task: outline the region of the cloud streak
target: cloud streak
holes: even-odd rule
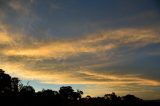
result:
[[[137,75],[136,71],[132,76],[124,75],[121,77],[115,73],[107,73],[110,72],[106,69],[103,74],[98,72],[99,71],[94,71],[94,67],[99,67],[106,66],[107,68],[107,63],[101,63],[102,59],[108,62],[109,67],[118,63],[113,62],[114,60],[115,50],[124,51],[120,49],[123,46],[127,46],[134,49],[132,51],[136,51],[137,48],[141,48],[148,45],[155,43],[160,43],[160,40],[157,32],[151,29],[148,30],[144,29],[118,29],[120,30],[115,30],[103,32],[99,34],[88,35],[84,37],[69,39],[61,40],[63,39],[58,39],[39,41],[34,38],[29,38],[24,35],[20,37],[16,37],[18,36],[16,34],[11,36],[9,32],[8,34],[1,32],[0,37],[1,35],[0,44],[6,44],[10,45],[0,51],[1,55],[1,67],[11,71],[17,73],[20,77],[29,79],[31,78],[35,78],[35,80],[39,80],[46,83],[54,83],[73,84],[82,84],[86,83],[90,84],[113,83],[118,84],[118,83],[122,84],[133,83],[148,85],[153,86],[159,86],[159,82],[153,79],[146,79],[145,77]],[[110,57],[102,54],[113,53]],[[83,57],[84,54],[90,60],[86,60]],[[127,57],[127,61],[128,60],[132,59],[132,57]],[[18,40],[15,38],[19,38],[20,42],[15,42]],[[27,44],[26,41],[30,41],[30,44]],[[74,61],[79,61],[78,63],[74,63]],[[92,59],[94,59],[95,63],[92,62]],[[16,70],[24,70],[20,71],[16,72]],[[85,71],[83,70],[93,70],[91,71]],[[119,56],[123,54],[119,54],[118,58],[120,58]],[[84,60],[80,60],[81,57]],[[14,41],[14,46],[12,45]],[[72,66],[75,64],[77,66]],[[89,56],[93,56],[92,58]],[[11,58],[13,58],[11,62]],[[9,69],[6,67],[10,67]],[[127,55],[127,50],[126,53]],[[47,61],[44,60],[49,60]],[[81,69],[82,66],[82,71]]]

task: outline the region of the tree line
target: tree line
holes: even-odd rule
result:
[[[144,102],[143,100],[133,95],[127,94],[129,95],[123,96],[121,97],[116,95],[114,92],[110,94],[104,94],[104,96],[102,97],[92,97],[90,96],[82,97],[83,93],[83,91],[79,90],[75,91],[71,86],[64,86],[60,87],[59,91],[57,91],[50,89],[44,89],[40,91],[36,92],[35,93],[35,89],[30,85],[23,85],[19,79],[20,78],[12,77],[8,74],[6,74],[4,70],[0,69],[0,105],[11,106],[137,106],[149,106],[149,103]]]

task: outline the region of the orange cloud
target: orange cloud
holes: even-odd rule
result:
[[[48,58],[52,57],[57,58],[65,58],[69,56],[81,54],[79,53],[96,53],[106,51],[110,51],[115,48],[117,48],[121,45],[127,45],[139,47],[143,46],[147,44],[153,43],[160,42],[160,39],[156,37],[158,36],[157,35],[155,31],[151,29],[118,29],[120,30],[102,32],[102,34],[100,35],[88,35],[88,36],[77,39],[65,40],[47,41],[41,42],[36,44],[36,39],[32,38],[22,37],[22,36],[18,38],[19,37],[14,38],[9,36],[4,33],[2,33],[0,34],[1,40],[1,42],[8,42],[8,43],[12,41],[16,42],[16,47],[15,47],[3,52],[5,55],[12,56],[20,56]],[[31,42],[31,44],[27,46],[23,46],[24,42],[23,44],[24,41],[25,43],[27,38],[27,41]],[[109,43],[105,44],[102,43],[104,41]],[[20,45],[19,43],[18,45],[17,39],[19,39],[18,41],[20,41]]]
[[[36,45],[34,48],[32,44],[31,47],[27,47],[25,48],[21,47],[17,47],[12,49],[12,47],[10,50],[4,51],[4,54],[10,56],[20,56],[35,57],[48,58],[52,57],[57,58],[63,58],[73,55],[78,55],[80,53],[95,53],[99,51],[108,50],[109,50],[115,47],[113,44],[109,44],[104,46],[97,46],[93,47],[89,45],[79,43],[79,41],[75,42],[73,41],[69,42],[66,41],[62,42],[57,42],[53,43],[51,42],[42,44],[39,46],[40,45]]]
[[[80,62],[75,65],[73,61],[74,68],[67,64],[70,63],[63,62],[55,63],[60,65],[55,65],[54,63],[50,63],[53,68],[47,65],[41,66],[35,62],[39,61],[44,64],[48,64],[47,62],[43,62],[43,60],[48,59],[69,59],[80,55],[84,53],[91,54],[95,56],[104,54],[109,53],[113,50],[120,47],[122,45],[130,46],[133,47],[138,48],[145,45],[160,42],[160,38],[157,38],[157,34],[153,29],[148,30],[144,29],[118,29],[120,30],[102,32],[101,35],[95,34],[75,39],[69,39],[61,40],[59,39],[55,40],[43,41],[39,41],[35,38],[27,37],[23,35],[16,34],[11,36],[10,32],[0,32],[0,44],[10,44],[10,46],[5,48],[5,49],[0,51],[1,55],[0,67],[6,70],[10,74],[26,80],[37,80],[42,83],[49,84],[73,84],[106,85],[112,85],[112,89],[114,89],[113,85],[114,86],[127,86],[130,84],[135,84],[139,86],[160,86],[159,80],[150,79],[140,75],[134,74],[129,75],[127,74],[121,75],[114,73],[102,73],[94,71],[94,67],[100,67],[106,65],[106,63],[100,63],[90,64],[87,67],[87,63],[91,62],[93,60],[86,60],[87,62],[85,65],[80,63],[85,62],[83,61],[75,60]],[[108,61],[110,66],[114,63],[112,59]],[[110,57],[105,56],[107,57],[102,56],[101,59],[102,60]],[[6,60],[9,58],[13,58],[14,56],[14,61]],[[21,59],[17,60],[15,59],[21,57]],[[95,61],[98,61],[96,56]],[[68,69],[65,67],[71,67]],[[77,67],[83,67],[79,69]],[[35,67],[30,66],[31,64]],[[98,87],[97,89],[102,89]],[[86,91],[89,92],[91,91]]]
[[[0,32],[0,44],[7,44],[13,42],[13,38],[8,35],[8,34],[4,32]]]
[[[19,77],[23,79],[34,80],[38,80],[42,83],[53,84],[105,84],[103,85],[109,84],[118,86],[119,85],[137,84],[139,85],[158,86],[160,86],[160,82],[155,80],[143,78],[143,77],[136,75],[119,75],[110,73],[105,73],[101,74],[97,72],[89,71],[86,70],[86,69],[75,71],[75,69],[71,70],[67,70],[65,72],[62,70],[63,71],[54,70],[50,71],[32,70],[31,69],[29,70],[24,64],[16,63],[12,63],[8,62],[6,63],[1,63],[0,66],[2,68],[8,71],[7,72],[7,73],[18,76]],[[88,78],[88,79],[85,79],[85,75]],[[90,78],[94,80],[87,80]],[[84,76],[78,76],[82,74]],[[70,72],[71,71],[71,74]]]

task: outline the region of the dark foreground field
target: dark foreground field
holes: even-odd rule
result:
[[[154,101],[156,100],[151,101],[147,101],[141,100],[142,101],[127,99],[129,100],[112,100],[104,99],[103,97],[89,98],[82,98],[78,100],[76,100],[66,99],[60,96],[59,96],[39,95],[35,94],[37,95],[23,96],[1,96],[0,105],[1,106],[160,106],[160,101]]]

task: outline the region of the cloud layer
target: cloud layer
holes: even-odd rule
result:
[[[1,62],[0,67],[4,69],[9,73],[16,76],[26,80],[37,80],[45,84],[82,84],[99,85],[100,88],[102,85],[123,86],[128,86],[131,84],[139,86],[143,86],[160,87],[159,78],[153,75],[158,74],[157,72],[160,68],[159,66],[153,70],[146,70],[140,66],[138,68],[137,64],[134,64],[134,61],[139,62],[138,58],[145,59],[146,57],[159,56],[157,48],[160,42],[159,36],[159,32],[155,30],[151,29],[118,29],[116,30],[104,31],[100,33],[93,34],[87,35],[81,37],[69,39],[61,39],[39,40],[35,39],[37,38],[27,36],[24,34],[12,34],[3,30],[1,31],[0,36],[1,37],[0,41],[1,51],[0,50],[1,57],[0,55]],[[151,48],[150,45],[158,45]],[[156,55],[153,54],[151,53],[156,51]],[[141,65],[145,64],[146,62],[138,64]],[[151,68],[153,64],[151,62],[150,66]],[[126,64],[131,63],[131,66]]]
[[[160,65],[160,41],[159,21],[159,10],[155,10],[155,8],[149,5],[143,10],[140,4],[147,5],[140,2],[136,4],[136,2],[125,2],[121,4],[107,3],[109,6],[103,5],[99,2],[95,3],[85,2],[86,4],[79,2],[73,2],[72,7],[68,1],[63,3],[47,0],[45,3],[37,0],[29,0],[28,2],[21,0],[12,1],[8,0],[0,0],[0,68],[4,69],[10,74],[18,77],[24,80],[28,80],[37,81],[41,85],[67,84],[76,85],[76,84],[81,85],[86,93],[94,96],[101,95],[108,91],[109,92],[115,91],[120,94],[133,93],[143,98],[144,97],[149,98],[149,96],[153,96],[155,98],[159,98],[160,93]],[[114,4],[117,9],[112,9],[110,6]],[[129,9],[123,8],[129,5],[133,4]],[[134,6],[140,5],[140,7],[135,8]],[[122,4],[126,6],[118,6]],[[85,9],[85,13],[81,10]],[[92,10],[96,10],[92,14]],[[90,8],[87,7],[90,3]],[[111,12],[107,10],[113,10]]]

